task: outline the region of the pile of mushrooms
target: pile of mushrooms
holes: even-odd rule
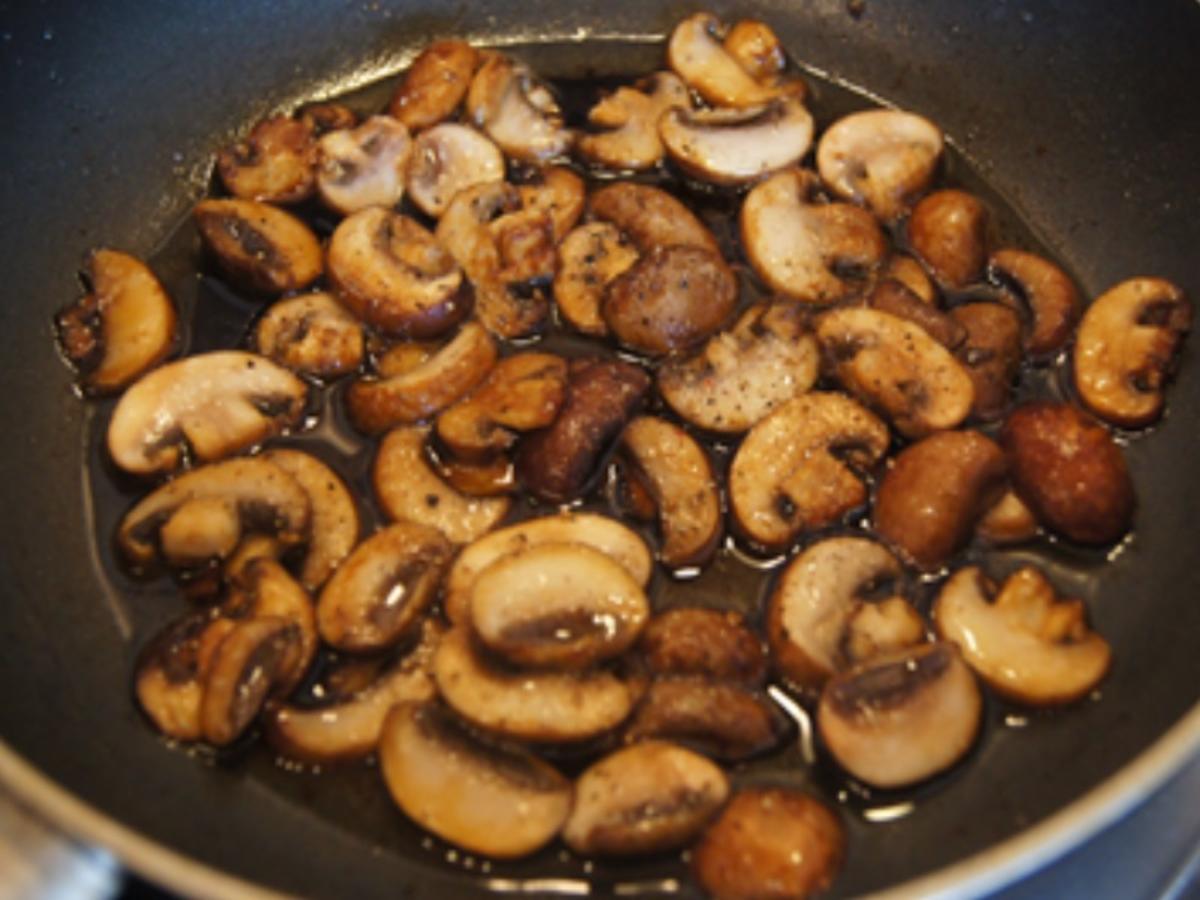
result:
[[[376,758],[389,795],[411,820],[457,848],[502,860],[531,854],[558,838],[579,858],[644,855],[690,848],[694,877],[714,896],[806,896],[830,885],[845,853],[840,813],[811,792],[750,781],[733,764],[779,750],[794,738],[796,709],[813,718],[823,754],[863,789],[906,789],[962,763],[980,734],[985,691],[1027,708],[1061,706],[1086,699],[1110,670],[1113,655],[1084,608],[1036,567],[1003,565],[1003,547],[1061,540],[1112,546],[1129,534],[1136,506],[1132,477],[1114,433],[1155,423],[1192,308],[1179,288],[1160,278],[1131,277],[1088,304],[1061,266],[1027,249],[995,246],[985,203],[940,181],[943,134],[920,114],[887,108],[849,114],[816,134],[805,87],[767,25],[698,13],[677,24],[665,48],[668,67],[597,98],[583,122],[567,122],[552,85],[515,57],[448,39],[427,46],[399,81],[387,110],[365,117],[334,103],[267,118],[217,157],[220,194],[196,204],[193,219],[216,277],[263,309],[240,346],[190,355],[174,304],[147,264],[114,249],[91,252],[83,272],[89,292],[55,319],[62,349],[87,394],[116,394],[103,448],[108,463],[147,489],[120,519],[115,546],[132,572],[177,578],[190,606],[146,644],[133,673],[137,703],[156,729],[173,740],[224,746],[261,734],[281,757],[317,765]],[[761,611],[746,618],[711,598],[667,610],[661,584],[749,555],[775,570]],[[319,415],[339,415],[371,450],[369,497],[347,487],[347,455],[314,434]],[[737,248],[676,189],[698,182],[736,207]],[[1017,381],[1034,366],[1056,375],[1062,391],[1018,402]]]

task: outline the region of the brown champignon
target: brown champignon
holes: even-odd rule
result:
[[[313,129],[308,121],[278,114],[258,122],[244,138],[220,150],[217,155],[216,168],[224,187],[235,197],[247,200],[287,204],[304,200],[313,193],[317,153],[313,141]]]
[[[681,245],[694,246],[719,255],[720,249],[714,236],[685,204],[662,189],[629,181],[618,181],[597,189],[588,198],[588,209],[594,219],[610,223],[627,235],[639,252],[646,253],[654,248]]]
[[[212,253],[221,269],[236,282],[257,292],[275,295],[304,288],[323,273],[323,254],[317,237],[304,222],[282,209],[257,201],[237,199],[205,199],[193,208],[193,217],[205,247]]]
[[[954,289],[962,288],[982,277],[987,259],[987,210],[977,198],[961,190],[943,189],[927,195],[915,206],[907,224],[907,238],[913,250],[929,267],[932,273],[942,286]]]
[[[270,306],[255,328],[255,347],[265,356],[294,371],[320,378],[332,378],[352,372],[362,364],[365,343],[361,323],[330,293],[322,290],[278,300]]]
[[[766,658],[761,641],[740,614],[732,611],[681,606],[658,613],[651,619],[641,637],[639,648],[648,670],[656,676],[697,676],[755,687],[763,683],[766,673]]]
[[[468,44],[460,40],[435,40],[419,54],[409,67],[389,102],[388,113],[415,132],[435,125],[453,114],[465,97],[478,61],[478,53]]]
[[[956,352],[975,388],[971,414],[978,419],[991,420],[1000,417],[1008,407],[1022,360],[1020,320],[1014,312],[1001,304],[985,302],[973,302],[954,307],[948,315],[966,331],[965,340]]]
[[[170,738],[183,741],[199,741],[203,736],[201,717],[205,682],[216,648],[235,626],[234,621],[214,615],[210,609],[193,612],[170,624],[149,641],[141,652],[135,665],[134,692],[138,705],[159,731]]]
[[[944,312],[935,305],[926,301],[901,281],[890,276],[884,276],[877,281],[867,297],[867,306],[917,324],[939,343],[951,351],[959,351],[967,337],[968,329],[958,320],[957,311],[964,307],[956,307],[948,313]]]
[[[638,171],[653,167],[662,160],[665,150],[659,135],[658,123],[664,113],[672,108],[691,109],[691,101],[687,88],[679,78],[670,72],[657,72],[632,87],[620,87],[614,92],[600,99],[588,112],[588,123],[608,130],[595,134],[582,134],[577,140],[576,149],[589,162],[613,169]]]
[[[307,125],[314,136],[318,137],[331,131],[352,128],[359,123],[358,115],[354,111],[339,103],[333,102],[319,102],[304,105],[296,112],[295,117]]]
[[[376,115],[352,129],[331,131],[318,140],[317,186],[322,201],[335,212],[348,215],[370,206],[391,207],[398,203],[404,195],[405,175],[413,148],[413,142],[407,127],[388,116]]]
[[[426,214],[436,218],[441,216],[459,191],[476,185],[504,180],[505,171],[503,155],[493,142],[479,131],[461,123],[446,122],[427,129],[416,136],[407,170],[406,183],[409,198]]]
[[[1079,317],[1082,304],[1078,291],[1070,277],[1055,264],[1033,253],[1012,248],[1002,248],[992,253],[988,260],[987,273],[989,280],[998,285],[1015,298],[1028,312],[1032,321],[1024,343],[1030,353],[1036,357],[1044,357],[1054,353],[1066,344]]]

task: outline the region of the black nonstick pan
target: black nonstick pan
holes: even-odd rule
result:
[[[110,593],[91,537],[97,515],[82,464],[96,433],[53,347],[50,316],[76,295],[79,258],[92,246],[111,245],[151,258],[207,186],[213,150],[264,112],[354,88],[395,73],[432,36],[459,35],[483,44],[532,45],[541,71],[571,77],[645,71],[662,57],[657,40],[692,6],[638,2],[290,2],[170,4],[116,1],[104,4],[0,3],[0,229],[3,479],[0,525],[0,685],[0,778],[67,832],[113,848],[130,867],[175,890],[196,895],[242,894],[251,886],[309,896],[447,897],[488,891],[543,893],[691,892],[680,867],[651,862],[599,868],[589,875],[554,853],[527,863],[490,868],[450,861],[390,806],[371,771],[327,777],[287,773],[256,757],[226,767],[166,748],[141,719],[129,697],[130,671],[140,642],[178,611]],[[1159,275],[1200,294],[1200,55],[1200,6],[1190,0],[1147,3],[765,2],[713,4],[724,19],[753,15],[772,23],[795,58],[824,78],[921,112],[941,125],[965,161],[1071,270],[1089,297],[1133,274]],[[1200,744],[1200,567],[1196,552],[1200,502],[1200,375],[1193,351],[1185,351],[1164,422],[1126,445],[1140,501],[1134,538],[1113,555],[1075,554],[1069,561],[1097,628],[1113,642],[1116,664],[1098,699],[1012,727],[1006,709],[989,708],[989,734],[950,785],[918,796],[915,810],[890,822],[870,822],[847,806],[850,851],[838,896],[902,886],[922,896],[990,891],[1085,839],[1163,782]]]

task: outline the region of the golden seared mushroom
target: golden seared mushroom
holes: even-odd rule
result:
[[[824,686],[817,712],[817,725],[822,740],[837,763],[851,775],[872,786],[889,789],[917,783],[947,769],[962,759],[974,742],[981,722],[982,698],[975,678],[955,643],[937,642],[883,655],[832,677]]]
[[[816,322],[816,336],[835,376],[843,386],[867,403],[882,410],[900,432],[909,437],[919,437],[938,430],[954,428],[968,416],[974,401],[974,384],[962,364],[922,328],[908,321],[875,309],[843,308],[823,313]]]
[[[1136,504],[1134,487],[1123,452],[1101,425],[1070,405],[1044,402],[1026,404],[1008,415],[999,439],[1007,454],[1013,488],[1041,523],[1069,539],[1088,544],[1105,544],[1118,540],[1130,529]]]
[[[434,527],[407,522],[388,526],[360,543],[327,581],[317,601],[317,626],[322,639],[333,648],[354,653],[376,651],[393,647],[416,628],[435,597],[441,577],[453,553],[453,545]]]
[[[332,234],[328,250],[329,278],[339,298],[363,321],[387,333],[422,338],[434,337],[447,331],[465,317],[471,308],[463,273],[452,255],[424,228],[411,219],[379,206],[359,211],[343,220]]]
[[[668,43],[667,56],[670,67],[694,90],[706,101],[716,106],[743,108],[760,106],[776,98],[781,89],[759,81],[752,72],[744,68],[740,60],[745,54],[734,54],[722,43],[725,27],[711,14],[702,12],[684,19],[674,29]]]
[[[1172,283],[1159,278],[1134,278],[1120,283],[1103,294],[1088,307],[1082,319],[1072,352],[1074,384],[1085,406],[1102,419],[1116,425],[1133,428],[1150,424],[1161,416],[1164,400],[1163,390],[1184,337],[1191,327],[1192,308],[1182,291]]]
[[[727,186],[745,184],[799,162],[811,146],[814,120],[798,98],[785,98],[773,101],[761,108],[727,110],[723,109],[694,111],[684,108],[668,109],[659,121],[659,134],[669,156],[685,173],[701,181]]]
[[[466,98],[467,114],[472,123],[483,129],[508,157],[524,162],[542,162],[566,153],[572,141],[572,134],[564,127],[561,112],[556,101],[546,86],[538,82],[528,67],[500,53],[489,51],[473,77]]]
[[[246,137],[218,151],[216,169],[224,186],[235,197],[247,200],[288,204],[306,199],[313,191],[316,160],[312,126],[306,120],[277,115],[263,120],[256,124]]]
[[[135,668],[134,691],[138,704],[157,729],[169,738],[185,741],[196,741],[202,738],[201,710],[204,696],[204,685],[216,648],[236,625],[231,620],[213,615],[211,610],[195,611],[169,625],[151,640],[139,655]]]
[[[353,371],[361,365],[364,353],[364,339],[361,323],[330,293],[322,290],[278,300],[268,308],[255,329],[255,343],[259,352],[283,366],[298,372],[320,378],[333,378]]]
[[[691,357],[667,360],[657,371],[658,390],[668,405],[683,418],[704,430],[728,434],[746,431],[781,404],[808,391],[816,381],[820,364],[817,343],[807,326],[807,313],[800,305],[784,301],[748,307],[732,328],[712,336],[702,349]]]
[[[1055,352],[1066,344],[1079,317],[1082,304],[1079,294],[1071,278],[1055,264],[1033,253],[1012,248],[1003,248],[992,253],[988,260],[987,273],[989,280],[1000,286],[1027,308],[1032,321],[1025,343],[1029,352],[1036,357],[1044,357]]]
[[[280,432],[297,422],[304,410],[308,390],[303,381],[264,357],[241,351],[215,351],[189,357],[161,367],[143,376],[123,394],[108,425],[107,444],[111,459],[124,471],[145,475],[174,470],[183,462],[185,445],[192,461],[205,462],[221,459]]]
[[[205,247],[212,253],[221,269],[234,281],[257,292],[274,295],[305,288],[323,273],[323,259],[321,245],[313,231],[298,218],[270,204],[240,199],[205,199],[193,208],[193,218]]]
[[[319,159],[317,173],[317,187],[322,201],[335,212],[348,215],[370,206],[395,206],[404,195],[404,178],[414,143],[406,127],[389,116],[372,116],[356,128],[329,132],[318,141]]]
[[[816,799],[799,791],[785,788],[754,787],[738,790],[692,851],[692,868],[703,889],[720,900],[752,897],[761,900],[799,900],[820,893],[830,886],[844,861],[846,840],[843,826],[835,813]]]
[[[660,188],[628,181],[617,181],[593,192],[588,199],[588,209],[594,219],[612,224],[628,237],[640,253],[647,253],[656,247],[683,246],[698,247],[719,255],[720,249],[716,239],[691,210],[675,197]]]
[[[641,402],[650,385],[649,377],[642,368],[621,360],[582,358],[570,362],[566,399],[557,417],[548,427],[525,436],[518,446],[515,462],[517,477],[525,488],[544,501],[561,502],[573,499],[581,494],[597,471],[599,462]]]
[[[296,112],[295,116],[309,127],[314,136],[319,137],[331,131],[353,128],[358,124],[358,116],[354,111],[343,105],[335,102],[319,102],[305,105]]]
[[[852,399],[836,393],[812,392],[786,402],[752,428],[740,446],[731,465],[728,484],[730,506],[736,526],[743,535],[767,550],[785,550],[798,535],[830,525],[867,501],[867,489],[853,470],[871,467],[886,451],[890,437],[886,425]]]
[[[966,337],[956,352],[974,386],[973,416],[984,421],[999,418],[1008,407],[1022,360],[1021,322],[1015,312],[998,303],[978,302],[955,306],[948,315],[965,329]]]
[[[410,66],[390,101],[388,113],[415,132],[434,126],[453,114],[465,97],[478,61],[478,54],[470,45],[460,40],[447,39],[434,41],[419,54]]]
[[[372,469],[372,482],[376,496],[385,515],[392,520],[420,523],[438,529],[455,543],[469,543],[489,531],[503,519],[511,505],[510,498],[501,496],[480,498],[464,496],[445,482],[432,467],[426,455],[425,446],[429,433],[428,427],[400,427],[387,434],[381,443]]]
[[[963,307],[956,307],[948,313],[944,312],[934,304],[926,301],[901,281],[891,276],[885,276],[878,280],[867,297],[868,306],[914,323],[923,329],[939,343],[952,351],[961,351],[969,330],[954,314]],[[1019,362],[1020,348],[1018,340],[1017,357]],[[970,306],[987,304],[966,304]],[[965,355],[959,352],[960,358]]]
[[[55,315],[59,343],[64,355],[79,374],[82,387],[89,393],[106,393],[123,388],[167,356],[175,340],[177,317],[173,304],[158,280],[147,266],[133,256],[115,250],[99,249],[88,254],[81,275],[90,292]]]
[[[351,420],[359,430],[369,434],[377,434],[397,425],[410,424],[431,418],[454,404],[483,382],[495,363],[498,352],[495,343],[485,328],[476,322],[467,322],[454,338],[422,362],[409,369],[381,377],[366,377],[356,380],[346,392],[346,407]]]
[[[985,541],[999,545],[1020,543],[1031,539],[1036,536],[1039,530],[1039,524],[1031,510],[1021,500],[1010,487],[1001,496],[979,519],[976,529],[976,534]]]
[[[589,123],[607,130],[597,134],[581,134],[576,143],[576,149],[587,161],[612,169],[638,171],[653,167],[661,161],[665,151],[659,135],[658,123],[663,114],[670,109],[691,109],[691,100],[686,85],[671,72],[656,72],[632,87],[622,87],[598,101],[588,112]]]
[[[454,711],[475,726],[496,735],[536,743],[566,743],[588,740],[611,731],[629,716],[640,693],[640,685],[623,680],[604,668],[578,672],[517,670],[492,661],[474,644],[469,628],[454,627],[444,636],[435,652],[432,671],[440,696]]]
[[[648,670],[656,676],[698,676],[755,687],[761,685],[766,675],[766,657],[759,637],[748,627],[740,614],[723,610],[681,607],[664,611],[654,616],[647,625],[640,640],[639,649]]]
[[[824,303],[844,298],[855,288],[854,281],[847,273],[867,274],[885,258],[887,242],[878,224],[870,214],[855,206],[843,203],[817,203],[810,200],[817,185],[813,174],[796,168],[773,176],[751,190],[744,201],[740,215],[741,238],[747,257],[756,272],[770,288],[794,299]]]
[[[987,258],[987,210],[977,198],[961,190],[943,189],[926,196],[915,206],[907,223],[907,237],[913,252],[925,262],[938,282],[944,287],[959,289],[983,276]]]
[[[668,742],[648,741],[610,753],[584,771],[577,780],[571,812],[563,828],[562,839],[573,850],[583,855],[616,856],[643,855],[678,848],[690,842],[725,803],[730,791],[728,778],[718,766],[696,753]]]
[[[759,20],[745,19],[735,23],[725,36],[722,46],[750,76],[762,83],[769,83],[780,76],[786,68],[787,60],[782,43],[767,24]],[[803,96],[803,83],[795,82],[799,86],[794,92]]]
[[[487,648],[515,665],[543,668],[582,669],[622,654],[637,639],[649,616],[649,603],[638,581],[608,554],[581,543],[541,543],[498,560],[479,573],[471,587],[469,606],[472,632]]]
[[[517,487],[514,466],[508,458],[502,455],[489,460],[478,462],[464,461],[443,456],[437,459],[437,472],[453,489],[468,496],[479,497],[493,497],[514,493]]]
[[[937,306],[939,299],[937,287],[922,265],[912,256],[897,253],[890,256],[881,269],[881,277],[894,280],[902,284],[923,302],[931,306]]]
[[[631,267],[640,255],[620,229],[608,222],[594,221],[577,227],[567,235],[558,248],[558,264],[553,286],[553,293],[559,313],[575,329],[586,334],[601,336],[608,334],[608,328],[600,312],[601,303],[608,284]]]
[[[942,155],[943,137],[939,128],[927,119],[913,113],[898,110],[876,109],[850,114],[836,121],[824,133],[817,147],[817,166],[823,183],[839,197],[864,206],[886,223],[899,218],[930,185]]]
[[[282,674],[277,680],[278,693],[285,694],[295,688],[311,664],[316,654],[318,638],[313,602],[307,591],[275,560],[268,558],[253,558],[231,575],[228,593],[220,608],[221,615],[233,621],[244,621],[267,617],[280,618],[296,627],[295,644],[296,657],[290,675]]]
[[[407,169],[406,184],[409,198],[422,211],[435,218],[440,217],[460,190],[480,184],[504,180],[505,173],[504,157],[493,142],[477,130],[459,123],[447,122],[435,126],[417,135]]]
[[[686,431],[660,418],[641,416],[630,421],[622,435],[621,444],[625,457],[644,480],[655,502],[662,539],[659,555],[664,564],[673,568],[702,565],[710,559],[723,535],[723,511],[721,507],[719,486],[710,461],[704,450]]]
[[[812,545],[788,564],[768,600],[766,632],[774,668],[799,687],[819,688],[833,673],[865,658],[864,650],[884,652],[919,643],[924,637],[924,624],[917,612],[899,595],[892,592],[903,573],[900,563],[884,546],[864,537],[833,537]],[[886,597],[875,596],[884,588],[890,589]]]
[[[521,201],[523,215],[514,218],[534,218],[545,214],[551,219],[553,244],[558,245],[574,227],[584,212],[587,198],[586,187],[582,178],[565,165],[551,165],[537,168],[527,173],[517,188]],[[507,221],[503,218],[491,226],[501,235],[501,242],[512,239],[504,236]]]
[[[1051,583],[1035,568],[1025,567],[1008,576],[999,589],[974,566],[956,572],[941,589],[933,609],[933,621],[942,639],[958,644],[967,663],[997,692],[1014,701],[1034,706],[1061,705],[1077,701],[1091,692],[1109,670],[1112,654],[1106,639],[1088,629],[1083,601],[1060,598]]]
[[[1007,468],[1004,452],[994,441],[977,431],[947,431],[931,435],[907,447],[896,457],[877,488],[873,518],[877,533],[894,546],[911,562],[921,569],[934,570],[946,563],[970,538],[978,521],[997,501],[1004,491]]]
[[[526,751],[503,749],[483,744],[437,704],[404,702],[394,707],[385,720],[379,742],[380,769],[393,800],[419,826],[472,853],[503,859],[527,856],[546,844],[560,831],[572,804],[572,785],[552,767]]]
[[[653,562],[646,544],[638,534],[616,520],[592,512],[570,511],[525,521],[496,530],[474,541],[464,548],[455,559],[445,579],[443,605],[451,623],[462,624],[468,622],[471,590],[480,573],[492,565],[526,549],[546,544],[580,544],[604,553],[616,562],[644,589],[650,578]]]

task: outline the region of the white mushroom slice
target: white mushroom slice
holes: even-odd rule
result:
[[[819,371],[819,354],[816,340],[807,327],[805,308],[793,303],[758,304],[746,310],[731,329],[714,335],[696,355],[680,360],[669,360],[657,370],[658,390],[669,406],[683,418],[705,430],[730,434],[747,430],[784,402],[809,390],[815,382]]]
[[[702,565],[712,556],[723,534],[723,515],[718,484],[709,458],[697,442],[684,430],[662,419],[643,416],[634,419],[626,426],[621,439],[621,444],[630,462],[644,479],[657,507],[659,524],[663,540],[659,556],[665,564],[674,568]]]
[[[489,53],[472,80],[467,96],[467,112],[472,122],[483,129],[509,157],[526,162],[540,162],[564,154],[571,144],[571,133],[563,127],[561,112],[548,90],[537,81],[527,67],[500,53]]]
[[[822,180],[838,196],[865,206],[885,222],[897,219],[930,185],[942,153],[943,141],[941,130],[930,121],[916,114],[897,110],[877,109],[854,113],[841,118],[827,129],[818,144],[817,164]]]
[[[775,175],[755,187],[746,197],[740,215],[741,236],[747,257],[756,272],[771,289],[795,299],[816,302],[828,302],[844,298],[853,288],[850,273],[867,273],[884,259],[888,249],[886,240],[874,217],[857,207],[841,203],[813,203],[808,199],[815,185],[813,175],[794,168]]]
[[[617,227],[607,222],[590,222],[571,231],[558,247],[558,265],[553,287],[554,297],[560,314],[576,329],[586,334],[602,336],[609,332],[599,310],[607,285],[627,270],[637,261],[639,254]]]
[[[823,352],[830,360],[834,373],[843,386],[870,404],[884,411],[899,431],[909,437],[921,437],[934,431],[953,428],[962,422],[971,410],[974,399],[974,385],[961,363],[944,347],[917,325],[879,310],[856,308],[842,308],[825,313],[817,320],[816,333]]]
[[[697,13],[681,21],[673,31],[667,49],[669,66],[692,88],[712,105],[742,108],[756,106],[770,101],[778,95],[778,90],[756,80],[722,44],[720,36],[723,27],[715,17],[707,13]]]
[[[882,656],[831,678],[825,685],[817,711],[817,725],[823,742],[839,765],[853,776],[877,788],[897,788],[925,780],[957,763],[973,745],[981,723],[982,697],[975,679],[954,643],[937,642]]]
[[[159,529],[158,540],[163,558],[175,566],[194,567],[211,560],[227,558],[237,548],[242,536],[240,516],[235,504],[225,497],[199,497],[182,505]]]
[[[425,213],[436,218],[443,214],[456,194],[463,189],[488,182],[503,181],[505,174],[504,160],[500,151],[492,141],[477,130],[462,124],[446,122],[435,126],[419,134],[415,141],[407,172],[408,197]]]
[[[124,387],[164,358],[170,351],[175,338],[177,316],[173,304],[158,280],[146,265],[129,254],[100,248],[87,255],[82,276],[90,291],[57,315],[55,320],[60,345],[66,358],[79,373],[82,385],[88,392],[105,393]]]
[[[488,532],[505,517],[511,505],[508,497],[473,498],[462,495],[449,486],[432,468],[425,454],[425,445],[430,429],[423,427],[401,427],[390,432],[381,443],[371,472],[375,493],[386,516],[392,520],[405,520],[435,527],[454,543],[468,543]]]
[[[110,456],[121,469],[138,475],[172,471],[183,461],[185,444],[192,460],[206,462],[223,458],[281,432],[298,420],[303,412],[308,392],[304,382],[266,358],[242,351],[215,351],[176,361],[146,374],[127,390],[119,401],[108,426],[107,443]]]
[[[190,614],[169,625],[150,642],[140,654],[135,671],[134,690],[139,706],[159,731],[171,738],[184,741],[196,741],[202,739],[201,711],[204,695],[204,685],[216,648],[236,625],[232,620],[212,616],[211,609]]]
[[[1010,487],[981,517],[976,527],[976,534],[984,540],[1003,545],[1023,542],[1036,536],[1040,526],[1033,513]]]
[[[473,644],[469,629],[456,626],[440,642],[433,661],[433,675],[441,696],[458,714],[471,723],[494,734],[536,743],[560,743],[584,741],[612,730],[628,717],[639,695],[638,686],[602,669],[582,672],[524,671],[502,668],[484,657]]]
[[[318,141],[319,158],[317,184],[321,199],[330,208],[343,215],[348,215],[370,206],[392,207],[404,196],[404,177],[413,148],[413,141],[406,126],[389,116],[376,115],[369,118],[356,128],[329,132]]]
[[[881,458],[890,440],[886,425],[853,400],[840,394],[814,392],[789,400],[753,427],[740,446],[731,465],[729,480],[730,505],[738,528],[746,537],[768,550],[785,549],[799,534],[831,525],[867,501],[867,489],[852,468],[867,468]]]
[[[409,424],[428,419],[452,405],[481,383],[495,364],[497,348],[488,331],[476,322],[467,322],[453,339],[425,361],[404,372],[381,378],[366,377],[355,381],[346,392],[346,408],[355,427],[369,434],[377,434],[397,425]]]
[[[577,151],[589,161],[613,169],[638,171],[654,167],[662,158],[665,151],[659,135],[658,123],[664,112],[670,109],[691,109],[691,101],[686,85],[673,73],[657,72],[635,87],[621,87],[601,100],[588,111],[589,123],[610,130],[597,134],[583,134],[576,142]]]
[[[1088,628],[1082,600],[1059,598],[1051,583],[1037,570],[1026,566],[1009,576],[999,589],[974,566],[957,571],[942,588],[933,607],[933,620],[942,639],[958,644],[967,663],[998,693],[1018,702],[1036,706],[1063,705],[1085,697],[1107,673],[1112,653],[1106,640]]]
[[[419,54],[409,68],[391,100],[388,109],[389,114],[415,132],[435,125],[454,113],[466,94],[480,54],[462,40],[435,40]]]
[[[278,115],[263,120],[256,124],[245,138],[219,151],[217,155],[216,168],[222,182],[232,195],[242,199],[285,204],[301,201],[311,195],[314,183],[315,154],[312,125],[305,120]]]
[[[1169,376],[1176,353],[1191,325],[1192,308],[1182,291],[1172,283],[1159,278],[1135,278],[1120,283],[1096,299],[1086,311],[1080,324],[1072,355],[1074,382],[1084,404],[1099,417],[1111,423],[1126,427],[1140,427],[1151,423],[1161,415],[1164,401],[1163,387]]]
[[[559,831],[571,808],[572,784],[548,764],[527,752],[495,748],[479,742],[441,708],[431,704],[401,703],[385,719],[379,746],[380,768],[392,798],[406,815],[435,835],[470,852],[496,858],[514,858],[529,855],[551,840]]]
[[[361,365],[364,352],[364,341],[361,323],[328,292],[317,291],[280,300],[270,306],[255,328],[255,343],[259,352],[276,362],[294,371],[320,378],[331,378],[353,371]]]
[[[203,242],[228,276],[253,290],[267,294],[279,294],[304,288],[321,275],[323,268],[322,250],[317,237],[305,223],[289,213],[270,204],[238,199],[206,199],[194,206],[193,217]]]
[[[451,543],[435,528],[402,521],[385,528],[359,544],[328,580],[317,601],[317,626],[323,640],[334,648],[351,652],[375,651],[394,646],[416,627],[434,599],[443,572],[453,552]]]
[[[480,573],[493,564],[527,548],[549,543],[575,543],[591,547],[607,555],[621,565],[640,587],[644,588],[649,581],[653,566],[653,560],[645,543],[638,534],[614,519],[588,512],[565,512],[525,521],[495,531],[473,542],[463,549],[450,568],[445,581],[443,602],[448,617],[454,624],[465,624],[469,618],[470,592]]]
[[[682,747],[659,741],[647,741],[609,754],[585,770],[576,781],[573,809],[563,828],[563,841],[579,854],[623,856],[653,853],[678,848],[690,842],[725,803],[730,791],[728,777],[715,763]]]
[[[672,160],[687,173],[700,180],[721,185],[736,185],[752,181],[796,163],[807,153],[813,137],[813,119],[799,100],[790,98],[774,101],[761,109],[692,111],[678,108],[668,110],[660,120],[659,131],[663,143]]]

